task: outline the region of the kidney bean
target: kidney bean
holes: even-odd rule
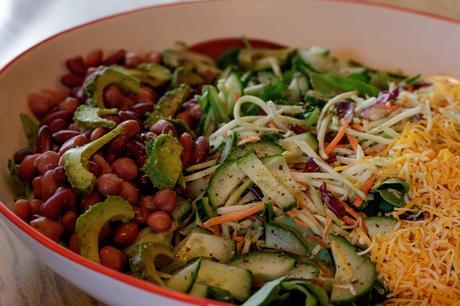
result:
[[[107,224],[103,225],[99,233],[99,237],[98,237],[100,241],[107,240],[111,237],[111,233],[112,231],[111,227],[109,223],[105,223]]]
[[[80,249],[78,243],[78,237],[76,233],[73,233],[70,238],[69,241],[69,249],[78,254],[80,254]]]
[[[26,156],[34,154],[33,153],[33,151],[31,149],[27,148],[22,148],[15,152],[13,159],[15,164],[19,164],[23,161]]]
[[[104,158],[103,156],[99,154],[95,154],[94,156],[93,154],[92,160],[100,166],[103,174],[110,173],[112,172],[112,170],[109,164]]]
[[[62,212],[65,209],[73,210],[76,204],[77,200],[77,196],[74,190],[68,187],[61,187],[47,200],[42,204],[41,209],[41,214],[46,217],[51,218],[57,218]]]
[[[183,150],[181,154],[181,158],[182,164],[184,168],[189,164],[192,157],[194,143],[193,142],[193,137],[188,133],[183,133],[179,138],[178,140],[182,146]]]
[[[123,134],[116,137],[116,138],[112,140],[108,148],[107,152],[116,154],[123,150],[126,144],[127,140],[126,136],[124,136]]]
[[[32,210],[29,201],[24,199],[20,199],[15,202],[13,207],[13,211],[18,217],[27,222],[31,216],[32,214]]]
[[[38,170],[37,169],[35,165],[35,161],[39,154],[35,154],[31,155],[27,155],[20,164],[19,169],[19,175],[22,180],[27,181],[31,180],[36,174]]]
[[[149,87],[145,87],[145,86],[141,88],[140,92],[133,96],[133,100],[137,103],[146,102],[152,104],[157,101],[158,97],[158,95],[154,90]]]
[[[112,170],[116,174],[121,178],[127,181],[130,181],[136,178],[138,173],[138,169],[135,162],[131,159],[126,157],[124,157],[114,161],[111,166]]]
[[[119,111],[118,115],[121,121],[124,122],[122,121],[132,120],[139,121],[139,115],[136,113],[132,111]]]
[[[175,135],[176,134],[176,130],[173,124],[172,124],[168,121],[164,119],[161,119],[159,120],[151,126],[150,130],[151,132],[156,134],[157,135],[163,134],[167,134],[170,132],[171,132]]]
[[[66,66],[70,72],[80,76],[85,76],[86,74],[87,68],[85,64],[82,56],[76,56],[66,60]]]
[[[88,67],[94,67],[99,66],[102,62],[103,56],[103,52],[101,49],[97,49],[92,51],[85,57],[85,65]]]
[[[116,64],[123,64],[124,59],[126,52],[125,50],[120,50],[114,53],[104,60],[103,59],[103,64],[106,66],[110,66]]]
[[[37,157],[34,162],[34,164],[38,170],[40,174],[44,174],[46,171],[51,170],[57,167],[60,158],[59,154],[53,151],[47,151],[37,156]]]
[[[182,120],[187,123],[188,126],[192,126],[193,124],[193,120],[191,116],[189,111],[184,111],[182,112],[181,112],[176,115],[176,119],[178,119]]]
[[[153,104],[149,102],[141,102],[132,106],[131,109],[138,114],[143,115],[147,113],[148,112],[152,112],[153,110]]]
[[[80,133],[81,131],[77,124],[73,122],[74,123],[69,124],[68,129],[69,130],[76,131]]]
[[[154,197],[154,205],[157,210],[164,211],[170,213],[172,213],[176,207],[177,199],[177,197],[176,192],[170,189],[166,189],[157,192]]]
[[[51,150],[51,144],[52,136],[51,131],[47,125],[42,125],[39,129],[37,133],[36,150],[37,153],[43,153],[43,152]]]
[[[147,159],[147,155],[145,149],[145,147],[141,142],[137,141],[131,141],[126,144],[126,149],[130,156],[134,157],[136,161],[136,163],[138,167],[142,167],[145,163]]]
[[[119,117],[120,116],[114,115],[108,115],[110,116],[105,116],[105,119],[113,121],[117,124],[119,124],[121,121]]]
[[[158,52],[152,51],[148,53],[145,56],[144,60],[147,62],[153,63],[157,63],[157,64],[161,62],[161,54]]]
[[[102,202],[102,199],[100,195],[96,192],[92,192],[90,193],[85,195],[81,198],[80,207],[83,212],[85,211],[91,206],[98,203]]]
[[[36,176],[32,181],[32,192],[35,198],[41,198],[41,176]]]
[[[66,174],[65,170],[63,166],[58,166],[52,170],[52,174],[54,179],[58,185],[62,185],[65,181],[67,177]]]
[[[202,136],[200,136],[195,140],[195,144],[193,152],[194,160],[194,164],[201,163],[199,162],[203,162],[207,159],[209,152],[209,143],[206,137]]]
[[[96,127],[98,128],[93,129],[90,135],[90,140],[93,141],[103,136],[106,132],[106,130],[105,129],[101,127]]]
[[[163,211],[158,211],[151,213],[147,220],[147,223],[150,228],[151,229],[155,232],[164,232],[168,230],[171,226],[172,222],[171,218],[169,214]]]
[[[198,104],[194,104],[189,110],[191,118],[196,121],[200,120],[201,116],[202,116],[202,112],[200,106]]]
[[[142,196],[139,201],[139,205],[141,208],[145,208],[151,211],[153,211],[157,210],[154,199],[155,197],[152,195],[145,195],[147,196]]]
[[[39,116],[44,114],[48,112],[51,107],[51,102],[48,96],[43,94],[42,92],[37,92],[30,95],[28,101],[28,105],[30,109],[35,115]]]
[[[65,142],[72,138],[73,137],[80,135],[80,132],[73,130],[60,130],[62,131],[58,131],[52,134],[52,137],[55,142],[60,144]]]
[[[145,225],[147,222],[148,217],[150,216],[151,212],[149,209],[141,207],[134,207],[135,216],[133,220],[136,223],[140,225]]]
[[[122,97],[121,103],[120,104],[118,108],[121,110],[129,110],[135,103],[134,101],[127,97]]]
[[[76,221],[78,217],[78,213],[72,211],[68,211],[64,213],[60,219],[60,223],[63,227],[66,230],[73,233],[75,230]]]
[[[68,113],[74,113],[78,107],[80,103],[79,102],[76,98],[72,97],[67,97],[61,102],[60,102],[58,106],[61,111],[64,111]]]
[[[88,163],[88,169],[94,176],[98,177],[103,174],[102,170],[102,167],[98,164],[93,161],[90,160]]]
[[[128,52],[125,56],[125,66],[129,68],[133,68],[142,63],[142,58],[137,54],[132,52]]]
[[[43,202],[44,201],[42,201],[38,199],[33,199],[29,201],[31,209],[32,216],[33,215],[38,215],[40,214],[41,206]]]
[[[60,148],[58,153],[62,156],[64,153],[70,149],[81,146],[86,145],[84,144],[88,143],[88,139],[83,135],[79,134],[79,135],[73,137],[66,141]]]
[[[73,73],[68,73],[61,77],[61,83],[65,86],[69,88],[73,88],[82,85],[84,81],[84,77]]]
[[[116,175],[112,173],[107,173],[109,174],[104,174],[99,177],[96,182],[98,190],[101,194],[105,196],[112,195],[120,195],[120,194],[122,190],[122,185],[123,179],[120,178]]]
[[[47,89],[39,91],[43,94],[48,97],[51,106],[55,106],[59,104],[61,101],[65,99],[68,94],[68,92],[63,90],[59,91]]]
[[[57,242],[59,242],[60,237],[63,233],[64,229],[61,224],[58,223],[46,217],[40,217],[30,222],[30,225],[37,230],[49,238]]]
[[[59,186],[55,180],[53,176],[53,170],[49,170],[42,176],[41,181],[41,198],[46,201],[49,198],[53,195]]]
[[[41,123],[44,125],[48,125],[53,121],[57,119],[62,119],[67,122],[68,120],[72,118],[73,114],[69,112],[61,110],[57,110],[51,112],[51,111],[42,119]]]
[[[75,87],[71,90],[72,96],[72,97],[76,98],[79,103],[85,103],[86,99],[87,99],[87,95],[83,85],[82,83],[82,86]]]
[[[137,223],[131,222],[127,222],[129,223],[122,224],[116,229],[114,234],[113,235],[113,240],[117,246],[124,247],[125,247],[133,243],[136,239],[138,235],[139,231],[139,227]]]
[[[109,108],[118,108],[122,101],[122,95],[120,90],[114,85],[108,85],[104,92],[104,99],[105,105]]]
[[[59,119],[59,118],[54,120],[49,124],[49,128],[52,133],[54,133],[63,129],[66,127],[67,127],[67,123],[63,119]]]
[[[131,183],[125,181],[121,183],[121,191],[120,196],[122,197],[133,206],[136,206],[139,196],[139,191],[137,187]]]
[[[117,271],[121,271],[127,263],[128,259],[127,257],[124,253],[117,249],[111,246],[105,246],[99,251],[100,263],[105,266],[115,270]]]

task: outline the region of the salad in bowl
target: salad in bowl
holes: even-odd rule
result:
[[[104,58],[102,49],[66,60],[68,73],[60,78],[67,91],[45,90],[30,95],[29,105],[32,115],[20,114],[29,147],[18,150],[8,164],[17,196],[13,209],[18,216],[44,235],[92,261],[152,283],[195,296],[248,306],[269,305],[360,305],[426,303],[451,306],[460,299],[458,230],[460,219],[459,193],[460,145],[460,85],[456,79],[439,76],[425,78],[371,68],[356,62],[342,62],[332,56],[326,47],[289,48],[243,40],[218,52],[207,43],[191,49],[179,44],[173,48],[141,55],[120,50]]]

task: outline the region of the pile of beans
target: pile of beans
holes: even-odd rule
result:
[[[88,168],[97,178],[94,190],[86,195],[79,194],[71,188],[67,180],[61,156],[68,150],[86,144],[104,135],[108,130],[100,127],[87,131],[81,131],[72,120],[74,113],[78,106],[86,101],[83,83],[98,67],[116,64],[131,68],[143,62],[161,63],[161,56],[155,52],[150,52],[144,56],[119,50],[104,59],[103,50],[94,50],[85,57],[77,56],[69,59],[65,62],[69,72],[60,78],[67,90],[42,90],[31,95],[28,101],[29,108],[40,122],[36,145],[33,150],[27,148],[19,149],[14,156],[14,161],[19,167],[19,175],[23,181],[31,183],[34,200],[19,199],[15,203],[13,209],[18,216],[39,231],[53,240],[67,245],[73,252],[80,253],[74,227],[78,216],[86,211],[90,206],[100,202],[108,195],[120,195],[135,208],[135,218],[126,224],[113,222],[104,226],[100,234],[100,258],[102,264],[117,270],[124,270],[128,259],[121,249],[133,243],[141,229],[147,226],[155,232],[163,232],[170,229],[172,222],[171,214],[176,207],[178,193],[185,192],[180,189],[155,190],[148,177],[141,169],[147,159],[144,144],[153,134],[173,133],[183,147],[182,160],[184,168],[204,161],[208,158],[209,146],[207,139],[201,136],[195,139],[188,133],[178,134],[178,129],[167,120],[160,120],[147,129],[143,126],[146,113],[152,111],[159,98],[165,92],[165,88],[154,88],[144,84],[138,94],[130,94],[113,85],[108,86],[104,93],[104,102],[107,107],[119,109],[118,114],[105,117],[124,126],[124,133],[113,140],[91,158]],[[193,129],[197,127],[201,114],[201,110],[193,98],[184,103],[174,118],[182,119]],[[196,87],[195,92],[201,89]]]

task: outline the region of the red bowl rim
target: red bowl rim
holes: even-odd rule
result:
[[[53,241],[33,228],[21,219],[10,210],[7,205],[0,201],[0,211],[6,218],[29,236],[45,247],[66,258],[74,262],[91,270],[112,278],[134,287],[185,303],[191,303],[196,305],[219,306],[224,306],[229,304],[196,297],[190,295],[177,292],[136,278],[103,266],[79,255],[67,248]],[[0,69],[0,74],[4,73],[8,68],[12,66],[21,58],[39,46],[61,35],[110,19],[147,10],[158,8],[187,5],[195,3],[226,1],[224,0],[185,0],[181,2],[151,5],[110,15],[87,22],[78,25],[57,33],[32,46],[18,55]],[[432,18],[460,25],[460,19],[436,14],[416,9],[400,7],[392,4],[370,2],[369,0],[320,0],[330,2],[356,4],[365,6],[378,7]],[[304,0],[307,1],[321,1],[319,0]]]

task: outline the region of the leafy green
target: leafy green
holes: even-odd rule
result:
[[[162,134],[150,140],[146,143],[147,161],[142,169],[149,177],[155,187],[161,190],[174,188],[180,175],[182,172],[182,164],[181,159],[182,147],[178,141],[170,134]]]
[[[332,95],[338,94],[344,91],[356,91],[360,94],[366,94],[370,96],[377,96],[380,92],[378,88],[375,87],[364,82],[328,73],[323,74],[314,73],[310,75],[312,85],[315,90],[325,95],[331,96]]]
[[[318,107],[314,107],[306,113],[304,117],[305,119],[305,121],[304,126],[308,129],[317,123],[321,111],[320,110]]]
[[[409,191],[410,187],[408,183],[399,179],[395,178],[390,178],[386,180],[377,184],[373,187],[371,191],[379,195],[386,203],[396,207],[404,207],[406,203],[405,202],[405,196]],[[385,209],[390,209],[384,202],[381,206]]]
[[[390,78],[387,72],[382,71],[378,71],[378,72],[371,74],[371,78],[370,79],[369,84],[378,88],[381,90],[387,89],[389,85],[390,79]]]
[[[232,47],[234,48],[229,48],[223,51],[219,56],[216,61],[219,68],[223,69],[231,65],[237,65],[238,63],[238,56],[240,52],[241,48],[239,47]]]
[[[114,108],[110,109],[103,109],[96,107],[85,105],[83,104],[78,107],[74,115],[75,122],[80,129],[84,130],[88,130],[93,129],[99,127],[103,127],[111,129],[116,126],[116,122],[100,117],[101,116],[108,115],[117,114],[118,110]]]
[[[273,60],[280,66],[284,64],[290,56],[292,54],[296,51],[292,48],[278,49],[248,48],[244,48],[240,50],[238,57],[239,65],[248,70],[257,71],[268,69],[272,67],[272,62]]]
[[[88,170],[88,164],[90,157],[105,145],[119,135],[123,133],[123,126],[118,126],[110,132],[95,140],[83,146],[71,149],[65,152],[63,156],[64,163],[64,167],[68,180],[73,188],[82,193],[87,193],[93,190],[96,179],[93,173]]]
[[[28,141],[28,145],[31,150],[35,147],[37,134],[39,127],[39,122],[34,118],[26,114],[22,113],[21,112],[20,117],[24,133]]]
[[[19,198],[33,199],[34,197],[32,192],[30,183],[22,181],[19,175],[19,165],[15,165],[13,161],[14,160],[8,160],[8,168],[10,175],[11,180],[10,182],[16,196]]]

